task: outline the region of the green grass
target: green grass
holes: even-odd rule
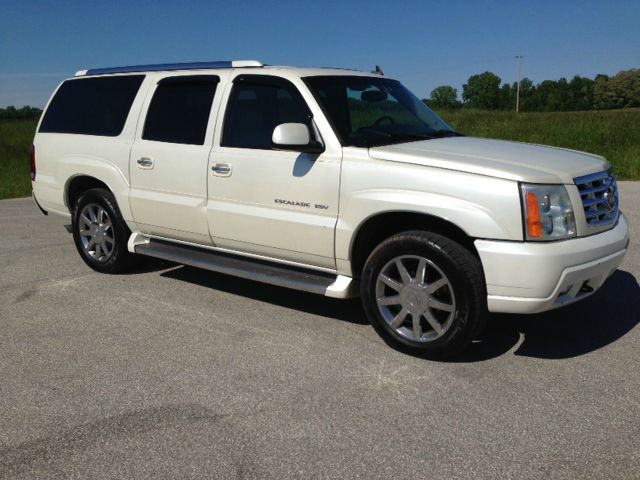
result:
[[[468,110],[464,109],[450,112],[439,112],[445,121],[458,132],[471,136],[502,139],[556,146],[594,153],[601,155],[611,162],[619,179],[640,180],[640,109],[611,110],[605,111],[521,113],[509,112]]]
[[[468,110],[439,113],[454,129],[466,135],[544,144],[580,150],[603,155],[612,163],[619,179],[640,180],[640,108],[626,110],[536,113],[522,113]],[[37,120],[17,120],[13,121],[0,121],[0,199],[28,196],[31,192],[28,155]]]
[[[31,190],[29,151],[37,122],[36,120],[19,120],[9,121],[1,120],[0,125],[0,199],[30,196]]]

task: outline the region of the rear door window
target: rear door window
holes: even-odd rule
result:
[[[203,75],[196,76],[181,76],[165,78],[159,82],[149,106],[143,132],[142,139],[170,143],[201,145],[204,144],[208,122],[215,93],[219,80],[219,76]]]
[[[51,101],[45,113],[38,132],[53,133],[65,133],[117,137],[122,131],[132,105],[145,75],[129,75],[122,76],[87,78],[80,78],[65,81],[60,87]]]

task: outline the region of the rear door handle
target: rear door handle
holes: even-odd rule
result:
[[[142,157],[137,160],[138,167],[142,169],[149,169],[153,168],[153,159],[150,157]]]
[[[231,166],[230,164],[222,163],[217,163],[211,167],[211,169],[214,175],[221,176],[230,176],[231,174]]]

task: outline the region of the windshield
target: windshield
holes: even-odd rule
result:
[[[376,77],[352,76],[313,76],[303,78],[332,124],[343,145],[365,147],[378,146],[417,140],[438,138],[458,135],[449,126],[399,82],[395,80]]]

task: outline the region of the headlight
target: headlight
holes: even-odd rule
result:
[[[576,229],[574,213],[566,188],[562,185],[547,185],[521,184],[521,188],[526,240],[542,241],[547,240],[557,240],[576,236]]]

